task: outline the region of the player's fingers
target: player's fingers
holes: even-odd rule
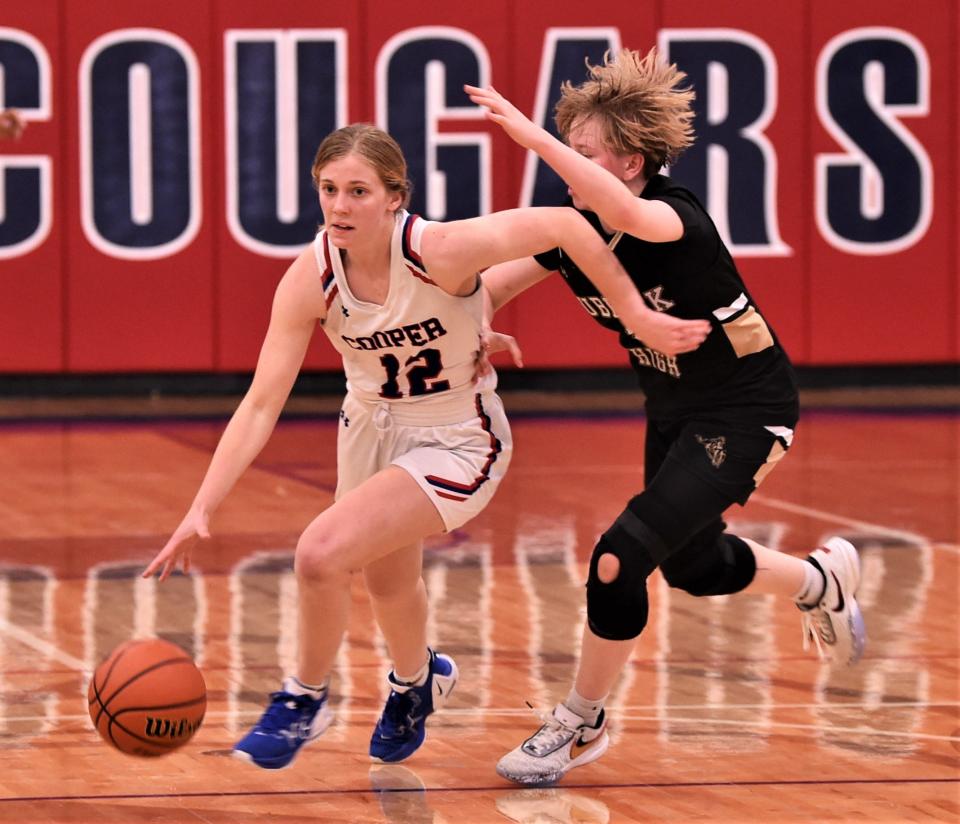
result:
[[[144,573],[144,577],[151,577],[168,562],[170,555],[170,550],[167,545],[157,554]]]
[[[176,556],[166,559],[163,570],[160,576],[160,582],[165,582],[175,567],[176,563]]]

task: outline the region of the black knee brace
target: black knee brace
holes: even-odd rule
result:
[[[637,637],[646,625],[648,614],[648,601],[645,581],[667,551],[663,541],[628,508],[601,537],[593,551],[587,583],[587,615],[590,628],[597,636],[610,640],[628,640]],[[609,584],[601,581],[598,574],[599,558],[605,554],[613,555],[619,562],[619,573]]]
[[[682,589],[695,596],[708,596],[734,593],[743,590],[752,582],[756,572],[756,559],[750,547],[738,537],[726,533],[716,537],[712,544],[707,545],[694,543],[684,547],[661,565],[661,571],[670,586]]]

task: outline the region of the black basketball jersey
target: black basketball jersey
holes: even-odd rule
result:
[[[742,423],[792,422],[783,418],[796,408],[797,392],[792,366],[775,335],[752,300],[712,220],[692,192],[674,183],[668,176],[656,175],[649,180],[640,197],[667,202],[683,220],[683,236],[675,242],[651,243],[621,232],[607,235],[594,212],[580,212],[606,240],[650,308],[686,319],[710,319],[713,328],[704,343],[695,351],[671,357],[652,349],[625,329],[605,299],[561,248],[535,256],[543,267],[559,271],[586,311],[602,326],[618,333],[646,397],[646,409],[652,418],[664,419],[705,415],[731,417]]]

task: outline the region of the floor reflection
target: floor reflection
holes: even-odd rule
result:
[[[205,669],[222,674],[225,725],[235,735],[296,660],[296,594],[292,550],[259,550],[239,560],[227,576],[175,575],[163,585],[141,579],[139,563],[92,561],[83,580],[59,582],[47,567],[16,565],[0,566],[0,617],[39,638],[81,626],[82,660],[90,671],[114,646],[130,637],[160,636],[183,646]],[[467,537],[451,547],[428,549],[423,567],[431,602],[430,635],[437,646],[456,657],[464,673],[453,707],[488,708],[504,703],[495,686],[505,671],[495,660],[505,626],[522,646],[510,655],[511,694],[547,708],[566,695],[583,618],[581,568],[574,554],[572,528],[531,522],[514,539],[515,564],[493,565],[491,542]],[[656,575],[651,586],[653,609],[643,648],[653,663],[653,682],[640,667],[628,668],[613,694],[610,704],[623,707],[655,705],[660,739],[666,743],[744,751],[760,749],[775,728],[772,711],[784,700],[776,680],[782,656],[799,656],[799,630],[792,606],[768,596],[726,596],[701,600],[671,589]],[[885,755],[912,753],[930,695],[930,675],[920,655],[923,618],[933,578],[933,549],[884,536],[846,533],[861,548],[863,570],[860,599],[870,632],[869,652],[860,666],[849,670],[818,667],[809,722],[819,727],[822,745]],[[354,614],[332,684],[339,713],[375,711],[389,663],[361,588],[354,586]],[[3,735],[16,738],[19,715],[55,723],[56,700],[21,701],[9,686],[1,693]],[[745,523],[739,526],[774,543],[786,525]],[[58,589],[79,587],[78,598],[53,597]]]
[[[371,787],[375,791],[382,813],[389,824],[445,824],[447,819],[435,813],[428,802],[428,795],[423,781],[418,774],[409,768],[398,764],[385,764],[372,767],[369,773]]]
[[[574,791],[557,788],[517,790],[499,797],[496,802],[496,809],[510,820],[522,824],[606,824],[611,820],[609,808],[593,794],[579,790]]]

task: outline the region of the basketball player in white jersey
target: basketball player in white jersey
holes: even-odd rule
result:
[[[320,145],[313,167],[325,223],[314,242],[291,265],[276,289],[270,322],[250,388],[226,428],[187,515],[143,575],[167,578],[180,562],[188,571],[195,537],[209,538],[209,521],[217,507],[268,440],[291,389],[318,321],[342,356],[347,385],[338,434],[338,484],[334,502],[305,529],[295,550],[299,617],[298,669],[284,680],[258,724],[235,746],[234,755],[264,768],[285,768],[305,743],[318,737],[333,720],[327,699],[329,678],[348,621],[351,573],[361,569],[392,663],[389,698],[371,737],[370,756],[389,762],[407,759],[424,741],[424,719],[447,700],[459,674],[452,658],[427,647],[427,601],[421,570],[423,538],[461,526],[487,505],[509,464],[512,439],[492,375],[474,384],[483,301],[478,272],[488,266],[561,246],[590,275],[617,311],[666,353],[696,349],[708,331],[708,324],[665,316],[645,308],[608,246],[573,209],[521,209],[442,225],[406,213],[409,189],[403,152],[389,134],[363,123],[332,132]]]

